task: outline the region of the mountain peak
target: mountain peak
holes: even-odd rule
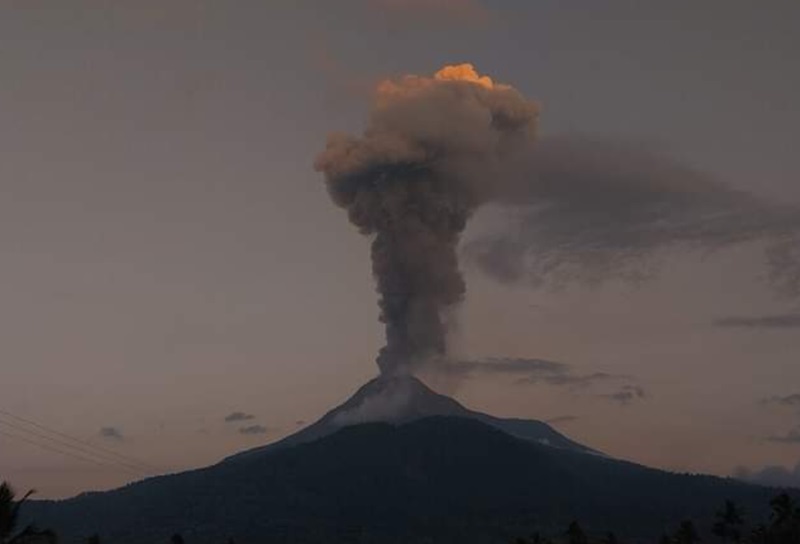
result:
[[[470,411],[453,399],[435,392],[416,377],[409,375],[394,375],[392,376],[380,376],[369,381],[344,403],[330,412],[323,418],[338,426],[344,426],[362,423],[381,421],[394,423],[403,422],[430,416],[469,416]]]

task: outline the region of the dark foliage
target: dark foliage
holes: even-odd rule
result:
[[[12,487],[5,482],[0,482],[0,544],[48,544],[57,542],[55,534],[49,530],[40,530],[32,523],[18,530],[21,507],[34,492],[29,490],[20,500],[15,500],[15,493]]]

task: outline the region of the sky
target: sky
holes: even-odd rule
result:
[[[800,3],[784,1],[563,2],[448,0],[370,0],[219,3],[210,1],[64,2],[6,1],[0,7],[0,154],[0,478],[49,498],[118,486],[140,476],[204,466],[235,452],[277,439],[316,419],[378,373],[374,357],[383,344],[367,238],[360,236],[330,199],[313,164],[330,131],[360,132],[366,124],[376,82],[406,74],[430,75],[446,64],[467,63],[540,103],[539,135],[577,134],[652,148],[733,188],[784,204],[800,204],[800,154],[796,153],[800,73],[796,68]],[[656,276],[642,283],[611,281],[598,286],[573,285],[560,290],[497,282],[462,258],[467,290],[450,342],[455,353],[468,359],[557,361],[574,376],[611,375],[616,379],[527,381],[499,372],[476,373],[456,384],[428,382],[472,408],[498,415],[548,420],[569,437],[620,458],[671,470],[729,475],[780,465],[789,477],[800,456],[800,301],[768,288],[757,248],[747,245],[709,254],[674,251],[662,256]],[[20,417],[137,462],[137,468],[92,462],[40,447]],[[464,248],[490,219],[479,214],[465,232]]]

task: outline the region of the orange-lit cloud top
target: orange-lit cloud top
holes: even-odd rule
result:
[[[466,81],[477,84],[486,88],[491,89],[496,86],[490,77],[479,75],[472,64],[468,63],[463,63],[456,65],[446,65],[434,74],[434,79],[442,81]]]
[[[408,75],[380,81],[375,88],[368,124],[361,137],[337,133],[329,135],[327,150],[317,157],[316,167],[333,178],[381,164],[408,164],[425,161],[446,151],[447,157],[468,156],[487,165],[497,153],[507,153],[510,145],[524,145],[535,137],[539,107],[536,102],[527,98],[510,85],[501,84],[478,72],[471,63],[445,66],[430,76]]]
[[[446,65],[435,73],[432,77],[412,75],[407,75],[395,80],[387,79],[378,83],[376,90],[378,106],[383,105],[388,101],[399,96],[413,95],[420,91],[445,83],[456,83],[460,82],[472,84],[489,91],[495,90],[500,91],[513,91],[512,86],[496,83],[488,76],[479,74],[471,63],[463,63],[455,65]]]

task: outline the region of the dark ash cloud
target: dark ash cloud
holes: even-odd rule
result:
[[[118,441],[124,441],[124,436],[122,432],[119,428],[111,426],[106,426],[108,427],[103,427],[99,430],[98,434],[101,438],[109,440]]]
[[[763,399],[759,402],[762,405],[768,406],[769,405],[788,406],[792,407],[796,406],[800,406],[800,393],[793,394],[782,396],[774,396]]]
[[[575,421],[579,419],[579,416],[567,415],[559,416],[551,418],[545,420],[545,423],[552,424],[556,424],[554,425],[561,424],[570,423]]]
[[[313,167],[323,174],[331,200],[346,211],[348,218],[361,234],[370,236],[372,269],[379,295],[380,319],[385,326],[386,343],[376,359],[382,374],[403,373],[446,355],[449,314],[463,299],[467,288],[458,262],[458,244],[468,221],[479,206],[489,201],[499,178],[488,174],[509,152],[532,141],[539,107],[510,86],[494,83],[489,77],[478,74],[470,64],[443,67],[431,77],[409,76],[379,83],[366,129],[358,137],[340,133],[329,135],[325,149],[317,157]]]
[[[645,391],[642,387],[634,385],[624,385],[620,390],[614,393],[601,395],[599,396],[618,403],[622,406],[626,406],[636,400],[642,399],[646,397]]]
[[[800,488],[800,462],[793,469],[775,465],[770,465],[754,470],[743,467],[737,468],[734,472],[734,477],[738,479],[757,484],[775,487],[793,487]]]
[[[268,431],[268,429],[262,425],[256,424],[257,425],[252,425],[240,428],[238,433],[245,435],[255,435],[266,434]]]
[[[792,314],[785,314],[762,316],[734,316],[717,319],[714,323],[716,327],[767,329],[779,329],[800,328],[800,314],[794,313]]]
[[[791,445],[796,445],[800,444],[800,428],[799,428],[788,431],[785,435],[774,435],[766,437],[764,441],[770,442]]]
[[[235,411],[226,416],[224,419],[225,422],[239,422],[244,421],[251,420],[255,419],[255,415],[239,411]]]

